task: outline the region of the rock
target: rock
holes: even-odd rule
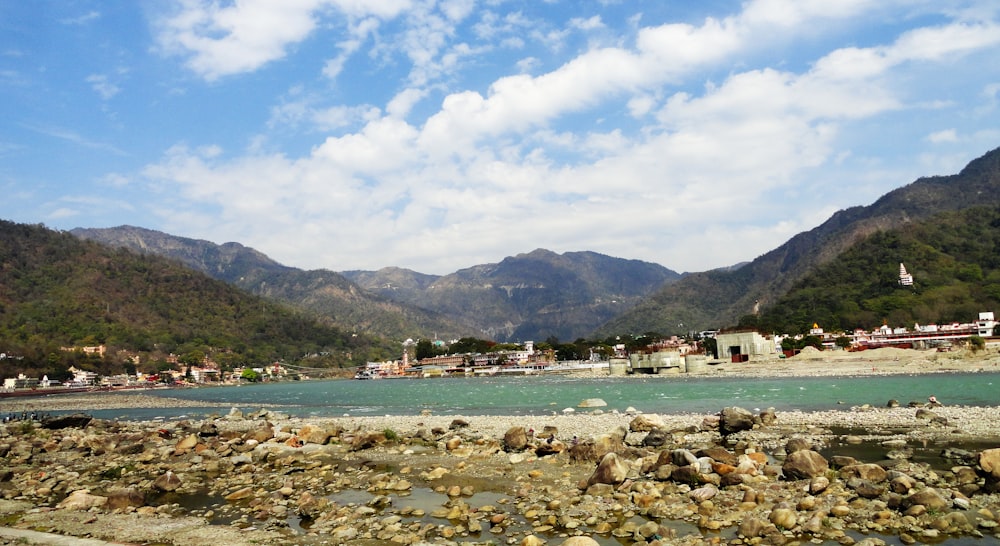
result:
[[[876,464],[855,464],[842,467],[839,472],[842,479],[846,479],[857,478],[875,483],[880,483],[887,480],[887,473],[885,469]]]
[[[68,428],[85,428],[94,419],[90,415],[79,413],[73,414],[46,418],[41,421],[42,428],[52,430],[56,430]]]
[[[825,458],[817,452],[810,450],[800,450],[789,454],[782,466],[782,471],[786,478],[795,480],[800,479],[810,479],[825,474],[829,469],[828,463]]]
[[[330,439],[335,436],[335,432],[323,427],[311,424],[304,424],[299,430],[297,436],[304,442],[311,444],[325,445],[329,443]]]
[[[889,408],[898,408],[900,405],[899,401],[895,399],[891,399],[887,402],[886,407]]]
[[[918,419],[934,420],[937,416],[933,411],[923,408],[918,408],[915,415],[915,416]]]
[[[588,480],[586,485],[603,484],[616,485],[624,482],[627,476],[628,468],[619,458],[614,452],[604,455],[594,472]]]
[[[722,410],[719,416],[719,432],[724,436],[743,431],[753,429],[754,417],[752,413],[745,409],[737,407],[730,407]]]
[[[813,446],[811,441],[807,439],[799,437],[795,437],[788,440],[785,447],[786,453],[790,454],[797,451],[806,450],[811,450]]]
[[[108,494],[107,501],[107,508],[110,510],[118,510],[130,507],[140,507],[145,505],[146,501],[145,494],[141,491],[134,488],[125,488],[112,491]]]
[[[566,444],[558,440],[551,438],[543,442],[539,443],[535,450],[536,456],[543,457],[558,454],[566,450]]]
[[[357,434],[351,443],[351,450],[358,451],[372,448],[376,446],[386,444],[388,440],[384,432],[371,432],[367,433]]]
[[[737,456],[721,446],[712,446],[712,447],[700,449],[695,454],[699,457],[709,457],[716,462],[736,466],[739,462]]]
[[[225,496],[225,500],[230,501],[237,501],[252,498],[254,494],[254,489],[251,487],[244,487]]]
[[[662,419],[658,416],[650,414],[641,414],[632,419],[629,425],[629,430],[633,432],[647,432],[652,430],[665,428],[665,425]]]
[[[886,491],[886,487],[874,484],[870,481],[857,478],[853,478],[848,481],[848,487],[853,490],[862,498],[873,499],[878,498]]]
[[[180,452],[186,452],[194,448],[198,444],[199,440],[198,435],[194,434],[190,434],[179,441],[175,446],[175,451]]]
[[[152,486],[160,491],[169,492],[177,490],[182,484],[181,480],[174,472],[167,470],[166,472],[155,479]]]
[[[545,540],[541,538],[534,535],[528,535],[518,544],[521,546],[542,546],[545,544]]]
[[[569,538],[562,542],[559,546],[601,546],[598,542],[592,538],[584,536],[575,536]]]
[[[707,485],[702,487],[691,490],[688,494],[688,497],[697,503],[712,499],[718,494],[718,489],[712,485]]]
[[[739,534],[746,538],[751,539],[760,537],[768,533],[771,526],[766,522],[760,519],[753,517],[748,517],[743,519],[738,528]]]
[[[784,530],[794,529],[797,525],[797,516],[794,510],[787,508],[774,508],[771,512],[768,519],[772,523],[778,528]]]
[[[835,455],[830,458],[829,463],[832,467],[837,468],[841,468],[859,464],[859,462],[853,457],[841,455]]]
[[[671,451],[671,455],[672,463],[678,466],[697,465],[698,463],[698,457],[687,449],[680,448]]]
[[[1000,448],[986,449],[979,453],[979,466],[986,475],[994,480],[1000,480]]]
[[[585,399],[580,402],[577,407],[582,408],[587,408],[604,407],[608,405],[603,399],[597,398],[591,398],[589,399]]]
[[[470,426],[469,422],[462,419],[457,418],[452,420],[449,426],[449,430],[456,430],[464,428],[468,428]]]
[[[259,443],[264,443],[274,438],[274,431],[273,426],[269,423],[265,423],[265,424],[245,434],[243,438],[245,442],[251,440],[253,440]]]
[[[909,508],[915,506],[922,506],[929,510],[942,510],[950,506],[950,501],[933,489],[929,488],[925,488],[906,497],[902,501],[903,508]]]
[[[84,511],[104,506],[107,502],[107,497],[92,495],[89,490],[84,489],[74,491],[56,506],[61,509]]]
[[[830,484],[830,480],[825,476],[816,476],[810,481],[809,490],[810,494],[816,495],[826,491]]]
[[[524,450],[526,448],[528,440],[526,430],[521,426],[516,426],[509,429],[504,435],[503,442],[504,450],[508,452],[516,452]]]
[[[559,546],[601,546],[601,543],[589,537],[580,536],[578,537],[570,537],[560,543]]]
[[[769,426],[774,425],[777,421],[777,417],[776,413],[775,408],[771,407],[764,410],[760,412],[759,417],[760,421],[763,426]]]
[[[672,440],[672,435],[666,430],[660,428],[656,428],[649,431],[645,437],[643,438],[642,445],[646,447],[662,447]]]

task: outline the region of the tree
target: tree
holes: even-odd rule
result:
[[[975,353],[985,348],[985,339],[978,335],[971,335],[968,340],[970,349]]]
[[[241,378],[250,382],[258,382],[260,379],[260,374],[252,368],[245,368],[241,374]]]
[[[430,340],[422,339],[417,342],[415,349],[415,357],[417,361],[436,356],[437,354],[433,344]]]
[[[849,337],[844,336],[840,336],[835,339],[835,345],[843,349],[847,349],[851,347],[851,341]]]

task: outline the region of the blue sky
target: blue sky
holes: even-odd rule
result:
[[[846,207],[866,204],[923,175],[951,174],[1000,143],[1000,8],[994,0],[770,0],[724,1],[284,0],[113,2],[81,0],[0,0],[0,218],[62,229],[130,224],[220,243],[237,240],[289,266],[338,270],[404,267],[438,275],[543,247],[558,252],[586,250],[658,263],[678,271],[700,271],[754,259]]]

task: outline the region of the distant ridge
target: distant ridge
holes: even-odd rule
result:
[[[500,341],[544,340],[554,338],[564,342],[588,336],[597,326],[628,309],[658,288],[679,279],[681,275],[657,264],[611,257],[593,252],[568,252],[560,254],[544,249],[537,249],[529,253],[508,257],[498,263],[477,265],[440,277],[425,275],[399,268],[387,268],[377,271],[349,271],[343,273],[362,287],[385,297],[435,311],[472,325],[491,338]]]
[[[306,271],[282,265],[256,250],[234,242],[219,245],[208,241],[180,237],[136,226],[121,226],[112,228],[77,228],[70,231],[75,236],[115,247],[126,248],[136,252],[167,257],[254,294],[287,302],[326,316],[344,329],[389,337],[398,341],[425,336],[427,332],[436,332],[449,338],[476,334],[475,328],[459,324],[442,315],[393,301],[365,291],[340,274],[329,270]]]

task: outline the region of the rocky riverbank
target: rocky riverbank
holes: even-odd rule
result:
[[[998,408],[918,407],[903,406],[814,413],[758,413],[728,407],[716,415],[662,415],[586,411],[531,419],[491,416],[350,417],[316,420],[292,419],[265,409],[246,415],[234,411],[218,419],[153,423],[92,420],[87,415],[7,423],[0,430],[0,511],[8,543],[32,543],[22,534],[30,531],[123,542],[169,544],[555,544],[697,544],[876,543],[888,534],[905,543],[936,542],[952,537],[996,537],[1000,499],[1000,413]]]
[[[83,410],[201,406],[205,403],[135,394],[109,396],[97,394],[0,401],[0,414],[18,417],[0,426],[0,544],[59,544],[58,538],[171,545],[264,544],[446,544],[579,545],[867,543],[878,544],[887,537],[905,544],[974,536],[1000,540],[1000,408],[884,404],[823,412],[751,412],[721,407],[718,414],[659,415],[585,408],[549,416],[387,416],[293,419],[270,407],[246,415],[220,407],[220,418],[146,422],[96,420],[86,416],[20,420],[20,414]],[[879,350],[819,359],[808,352],[788,360],[711,366],[708,374],[762,376],[961,372],[994,371],[998,355]]]

